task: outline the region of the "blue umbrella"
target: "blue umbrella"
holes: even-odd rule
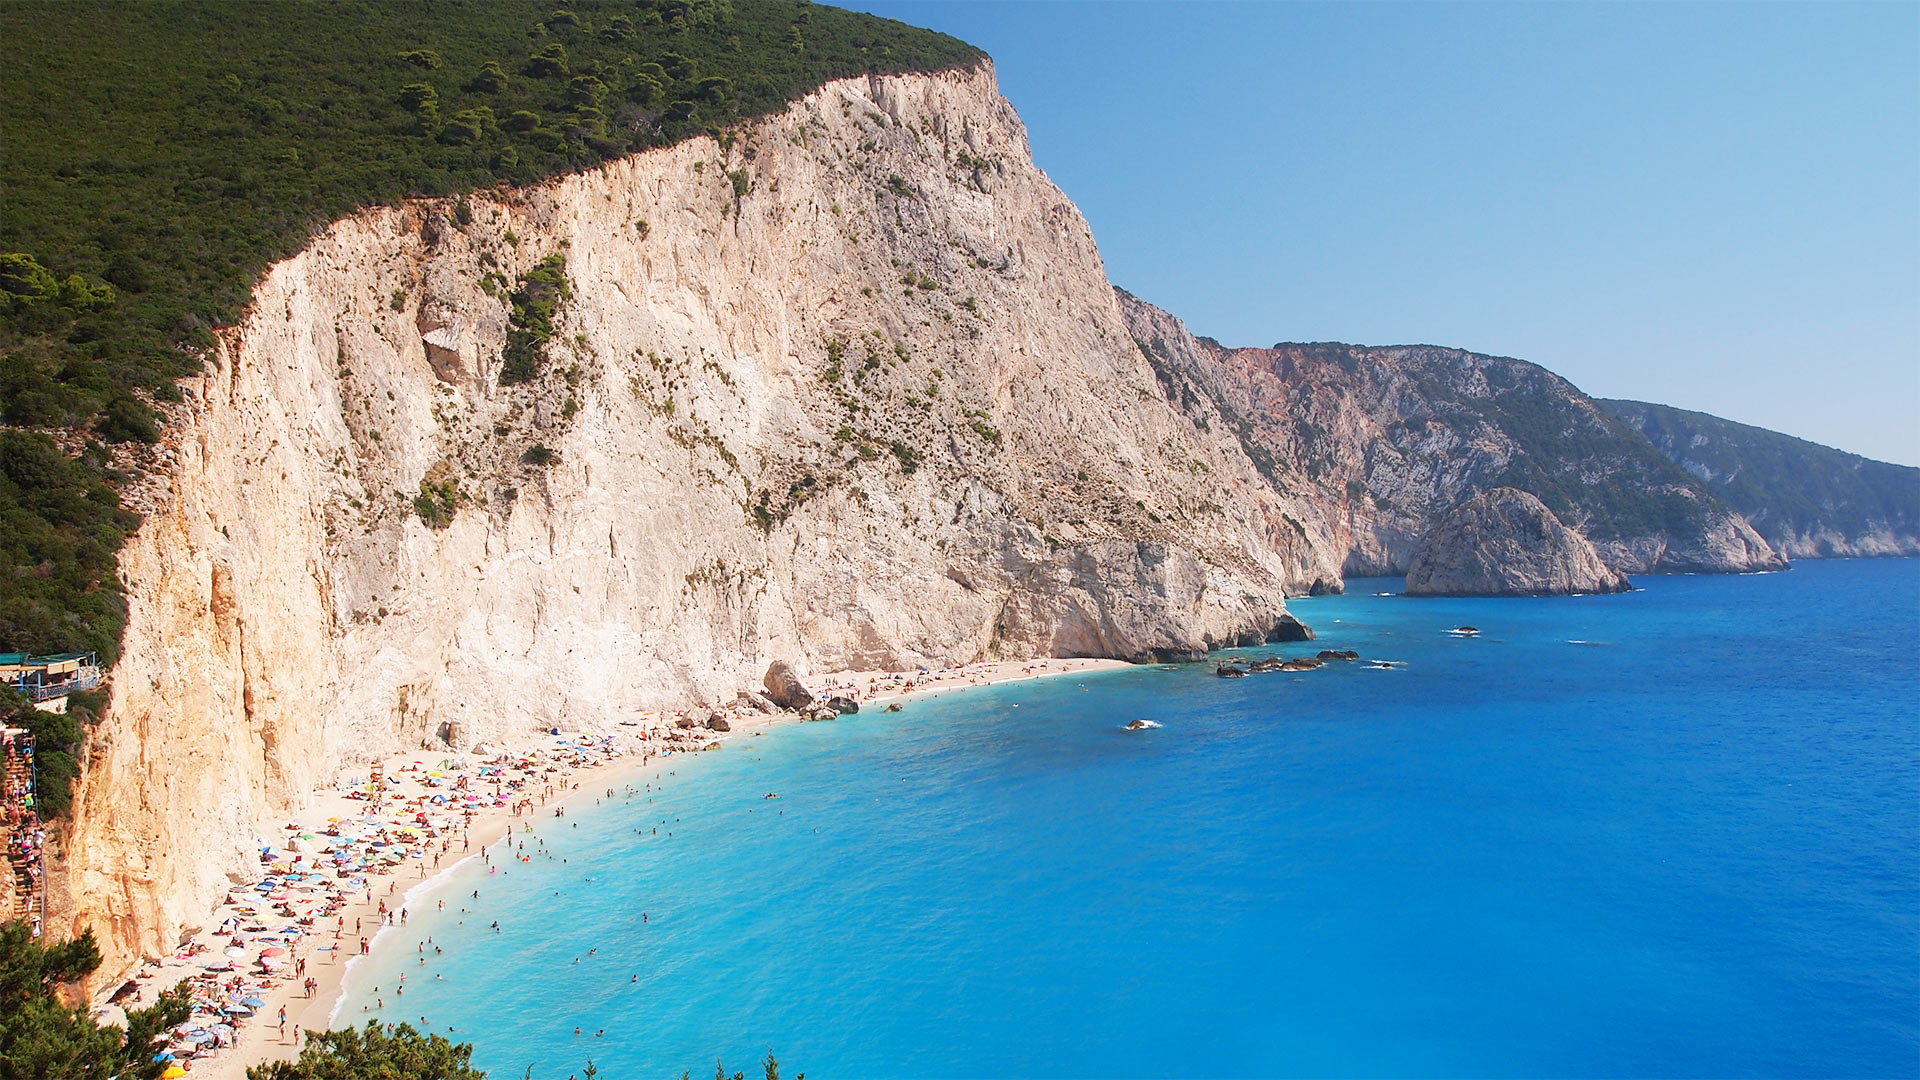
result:
[[[265,1006],[266,1002],[262,999],[256,996],[251,996],[240,999],[240,1004],[253,1008],[260,1008]]]

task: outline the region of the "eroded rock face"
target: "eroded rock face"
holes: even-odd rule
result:
[[[130,615],[110,709],[94,734],[66,859],[64,931],[100,930],[108,979],[141,954],[163,953],[254,865],[255,842],[322,781],[453,727],[478,743],[554,726],[604,729],[640,710],[729,703],[778,656],[806,673],[1048,656],[1193,657],[1212,646],[1293,633],[1283,597],[1338,578],[1339,558],[1304,521],[1303,501],[1268,485],[1233,437],[1200,429],[1169,402],[1129,334],[1084,218],[1031,161],[1024,129],[985,66],[973,71],[838,81],[720,143],[702,137],[527,190],[470,195],[471,223],[455,228],[440,201],[371,210],[340,222],[262,278],[248,313],[168,418],[174,467],[139,497],[149,516],[121,555]],[[512,288],[546,259],[558,258],[571,285],[539,376],[519,386],[500,382]]]
[[[1515,488],[1496,488],[1473,497],[1445,517],[1427,539],[1408,572],[1406,590],[1409,595],[1507,596],[1619,592],[1631,588],[1626,577],[1606,564],[1592,544],[1577,531],[1561,523],[1539,499]]]
[[[1738,513],[1669,459],[1638,431],[1550,371],[1525,361],[1436,347],[1282,343],[1270,348],[1233,348],[1191,334],[1180,319],[1122,291],[1122,311],[1169,398],[1197,424],[1240,442],[1276,489],[1312,493],[1298,519],[1300,529],[1339,549],[1346,574],[1404,574],[1427,532],[1460,502],[1494,487],[1519,487],[1547,501],[1562,520],[1589,535],[1611,564],[1629,571],[1747,572],[1785,568],[1786,560]]]

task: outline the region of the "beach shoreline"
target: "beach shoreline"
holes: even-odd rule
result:
[[[404,921],[387,922],[383,910],[397,915],[431,899],[458,871],[508,837],[516,822],[531,823],[539,810],[557,815],[588,797],[617,791],[668,755],[704,752],[804,717],[798,712],[727,711],[729,732],[711,732],[696,722],[695,735],[680,726],[692,713],[647,714],[661,718],[659,724],[609,737],[528,732],[528,742],[490,756],[444,750],[392,753],[379,761],[379,776],[419,780],[425,786],[428,757],[477,771],[486,760],[544,760],[557,743],[605,739],[604,753],[582,763],[547,768],[556,770],[561,784],[537,795],[517,790],[511,805],[484,805],[461,822],[457,849],[452,835],[441,837],[448,849],[427,861],[430,841],[412,857],[420,860],[419,874],[409,883],[403,866],[398,874],[370,870],[364,887],[340,895],[338,906],[323,917],[310,919],[310,930],[288,945],[284,972],[255,974],[246,985],[266,1003],[254,1010],[251,1023],[236,1023],[230,1043],[189,1062],[190,1074],[216,1080],[244,1080],[247,1068],[275,1060],[292,1060],[304,1044],[304,1032],[335,1028],[345,1007],[347,979],[357,960],[383,954],[404,933]],[[1132,666],[1116,660],[1071,657],[978,663],[947,669],[836,671],[808,677],[804,683],[821,700],[849,696],[861,706],[905,706],[946,692]],[[133,981],[140,986],[122,1005],[139,1008],[182,979],[205,975],[193,956],[220,950],[229,927],[264,905],[255,887],[269,875],[235,886],[206,922],[172,958],[146,961]],[[262,823],[261,837],[307,835],[321,844],[330,824],[336,828],[357,817],[362,825],[378,824],[365,803],[338,786],[312,792],[306,808],[285,822]],[[98,996],[94,1014],[111,1023],[118,1007]],[[406,808],[426,795],[395,792],[392,804]],[[285,1034],[281,1034],[280,1010],[285,1009]],[[442,865],[438,855],[458,853]],[[315,983],[311,996],[304,985],[309,978]]]

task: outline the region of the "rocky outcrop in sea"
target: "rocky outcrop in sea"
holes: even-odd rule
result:
[[[1562,523],[1539,499],[1519,489],[1501,487],[1477,494],[1445,517],[1429,535],[1407,573],[1406,592],[1410,595],[1529,596],[1619,592],[1631,588],[1627,577],[1606,564],[1592,543],[1576,530]]]

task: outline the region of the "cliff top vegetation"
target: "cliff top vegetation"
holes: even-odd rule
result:
[[[1920,530],[1920,469],[1878,461],[1780,433],[1697,412],[1639,401],[1598,399],[1599,405],[1641,431],[1653,444],[1745,516],[1770,541],[1786,541],[1799,533],[1826,530],[1865,535],[1881,529],[1909,535]]]
[[[67,1],[0,4],[0,189],[0,419],[15,430],[0,450],[0,643],[15,650],[94,650],[111,663],[125,618],[112,559],[134,520],[116,507],[113,445],[157,440],[160,402],[179,399],[173,380],[199,371],[217,328],[237,321],[258,275],[330,222],[365,206],[540,180],[775,111],[834,77],[970,66],[983,54],[950,36],[798,0],[412,0],[272,3]]]

